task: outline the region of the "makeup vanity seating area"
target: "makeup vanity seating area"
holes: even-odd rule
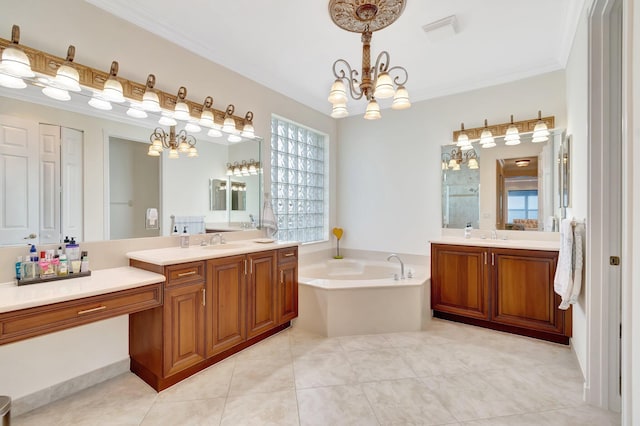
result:
[[[185,248],[173,247],[127,252],[130,265],[96,270],[89,276],[53,282],[20,286],[9,283],[0,287],[0,345],[6,344],[113,317],[129,314],[129,348],[132,371],[159,391],[289,326],[291,320],[298,316],[298,243],[258,239],[250,239],[221,244]]]
[[[542,339],[568,345],[572,330],[571,311],[558,309],[561,299],[554,292],[554,282],[559,246],[559,241],[484,239],[480,238],[443,237],[431,241],[431,305],[434,317],[462,322]]]

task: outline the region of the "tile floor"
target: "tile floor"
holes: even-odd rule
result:
[[[451,322],[433,320],[426,331],[377,335],[325,338],[294,328],[282,332],[158,394],[133,374],[127,373],[56,402],[12,419],[14,425],[346,425],[401,425],[405,424],[454,425],[619,425],[621,420],[616,414],[590,407],[582,403],[582,379],[575,357],[568,347]]]

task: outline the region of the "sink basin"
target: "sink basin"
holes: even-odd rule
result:
[[[216,250],[227,250],[243,248],[247,247],[247,244],[241,243],[226,243],[222,244],[217,244],[201,247],[205,249]]]

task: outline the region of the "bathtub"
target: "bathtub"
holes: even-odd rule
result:
[[[428,285],[429,281],[427,265],[405,265],[405,276],[410,271],[413,277],[395,280],[393,275],[400,275],[400,264],[396,261],[391,262],[360,259],[332,259],[323,262],[300,266],[299,275],[299,316],[296,321],[296,326],[328,337],[350,335],[384,333],[421,330],[428,317]]]

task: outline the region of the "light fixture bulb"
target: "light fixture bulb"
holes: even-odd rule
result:
[[[345,103],[339,103],[337,104],[333,104],[332,108],[331,117],[336,118],[342,118],[348,116],[348,111]]]
[[[395,93],[393,82],[388,72],[383,72],[378,75],[378,77],[376,81],[376,85],[374,91],[374,97],[377,99],[385,99],[393,97]]]
[[[133,118],[147,118],[147,113],[142,109],[142,105],[139,103],[131,101],[130,106],[126,112],[127,115]]]
[[[177,121],[171,117],[168,116],[168,115],[163,114],[159,120],[158,122],[160,125],[167,126],[173,126],[177,125]]]
[[[121,103],[125,101],[123,94],[123,89],[122,85],[116,78],[118,70],[118,62],[113,60],[111,67],[109,77],[105,82],[102,92],[103,98],[107,101]]]
[[[58,88],[70,91],[78,92],[82,90],[79,83],[79,74],[77,70],[67,63],[63,63],[58,69],[55,77],[53,83]]]
[[[0,86],[13,89],[22,89],[27,87],[27,85],[21,78],[12,76],[7,74],[0,73]]]
[[[242,139],[239,135],[235,134],[230,134],[227,139],[229,143],[230,142],[234,143],[236,142],[240,142]]]
[[[161,152],[154,149],[153,145],[150,145],[147,154],[148,156],[157,157],[158,157],[162,154],[159,153]]]
[[[448,164],[448,166],[450,169],[454,169],[457,164],[457,161],[455,159],[451,159]]]
[[[233,173],[235,176],[239,176],[241,175],[241,171],[239,165],[235,164],[233,169]]]
[[[470,158],[468,162],[468,168],[474,170],[472,169],[477,169],[480,167],[476,158]]]
[[[226,117],[223,124],[222,131],[226,132],[227,133],[232,133],[236,132],[235,121],[232,117]]]
[[[408,92],[404,86],[399,86],[395,93],[391,108],[395,110],[401,110],[409,108],[411,105],[409,98]]]
[[[468,136],[464,130],[464,123],[461,123],[461,130],[459,134],[458,135],[456,146],[461,147],[469,146],[470,148],[470,144]]]
[[[508,127],[504,137],[505,145],[511,146],[520,144],[520,137],[519,132],[513,121],[513,115],[511,115],[510,122],[510,126]]]
[[[11,44],[3,50],[0,62],[0,71],[11,76],[18,78],[30,78],[35,77],[35,73],[31,69],[29,58],[19,47],[20,30],[18,25],[13,25],[12,30]]]
[[[381,118],[380,109],[379,105],[375,99],[371,99],[367,106],[364,116],[365,119],[370,120],[374,120],[379,119]]]
[[[168,158],[171,159],[178,159],[179,157],[179,156],[178,152],[176,148],[172,147],[169,152]]]
[[[203,110],[201,116],[199,120],[199,124],[202,126],[209,128],[213,128],[216,126],[213,113],[209,110]]]
[[[188,104],[185,102],[187,91],[185,87],[181,86],[178,92],[174,109],[173,118],[177,120],[184,121],[188,121],[190,118],[190,112]]]
[[[495,146],[495,140],[493,137],[492,133],[489,129],[487,120],[485,118],[484,123],[484,128],[480,136],[480,143],[484,148],[484,145],[489,144],[494,144],[491,146]]]
[[[201,131],[202,130],[200,126],[194,122],[192,120],[185,125],[185,130],[188,132],[193,133],[197,133]]]
[[[252,175],[257,175],[258,173],[255,163],[250,163],[249,168],[249,173]]]
[[[222,137],[222,134],[221,131],[217,128],[217,124],[216,127],[212,128],[208,131],[207,135],[211,137]]]
[[[53,99],[61,101],[69,101],[71,98],[70,94],[66,90],[50,86],[47,86],[42,89],[43,94]]]
[[[149,73],[147,80],[144,94],[143,94],[141,106],[145,111],[154,112],[161,112],[159,97],[157,93],[154,89],[155,83],[156,82],[155,75]]]
[[[198,153],[196,148],[192,146],[192,147],[189,148],[188,152],[187,157],[194,158],[194,157],[198,157]]]
[[[346,104],[347,100],[346,87],[341,79],[336,79],[332,85],[330,91],[330,93],[328,97],[328,101],[333,104]]]
[[[456,161],[456,163],[452,169],[454,171],[458,171],[462,168],[460,168],[460,163],[459,165]]]
[[[183,140],[179,143],[178,147],[178,151],[181,153],[185,153],[188,152],[190,147],[188,143],[184,140]]]
[[[152,143],[151,148],[159,153],[163,151],[163,146],[162,142],[159,138],[155,138]]]
[[[88,102],[89,105],[97,109],[107,111],[112,109],[112,106],[110,102],[104,99],[100,93],[96,92],[95,91],[92,97]]]

